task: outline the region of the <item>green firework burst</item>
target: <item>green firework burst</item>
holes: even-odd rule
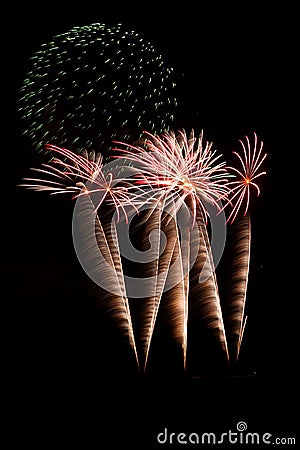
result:
[[[137,140],[145,129],[158,133],[168,130],[172,125],[176,108],[175,89],[176,85],[172,68],[165,63],[163,58],[150,43],[145,41],[138,33],[126,29],[120,24],[111,27],[97,23],[85,26],[75,27],[65,33],[54,36],[50,42],[42,44],[30,60],[30,67],[20,89],[19,108],[24,133],[37,151],[42,151],[46,143],[67,147],[76,152],[85,149],[105,150],[110,148],[114,139]]]

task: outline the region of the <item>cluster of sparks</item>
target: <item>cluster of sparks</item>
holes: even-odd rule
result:
[[[113,149],[122,153],[121,157],[125,156],[129,160],[142,166],[142,176],[135,181],[146,190],[149,186],[151,190],[151,198],[155,199],[156,203],[164,203],[165,207],[172,204],[176,212],[185,199],[189,198],[192,208],[194,219],[196,215],[196,211],[198,206],[207,214],[205,202],[209,202],[218,206],[218,202],[229,192],[227,185],[227,174],[224,161],[220,161],[221,155],[216,155],[216,150],[212,150],[212,143],[207,142],[203,146],[203,133],[196,139],[193,130],[188,138],[183,130],[177,137],[174,133],[166,133],[161,136],[156,136],[146,132],[145,146],[127,145],[127,149]]]
[[[164,59],[153,46],[134,31],[126,29],[120,24],[110,27],[103,24],[95,23],[90,25],[75,27],[68,31],[53,37],[51,41],[42,45],[33,56],[20,92],[19,108],[24,126],[24,133],[30,140],[38,151],[43,151],[45,144],[49,143],[60,146],[67,146],[75,151],[79,149],[108,148],[113,139],[136,140],[140,129],[147,129],[158,134],[167,128],[167,124],[171,124],[176,106],[176,100],[174,92],[175,84],[172,67],[165,64]]]
[[[78,155],[68,150],[53,145],[46,148],[56,155],[49,164],[38,170],[42,177],[27,179],[26,187],[38,190],[46,190],[55,193],[73,192],[75,197],[100,192],[100,200],[95,206],[95,212],[105,200],[111,200],[120,220],[119,210],[123,211],[126,218],[126,209],[129,205],[138,213],[141,205],[149,205],[153,210],[162,204],[172,209],[175,216],[183,204],[188,204],[193,216],[193,227],[199,217],[206,218],[209,214],[206,207],[207,203],[214,204],[219,211],[230,208],[227,221],[233,222],[238,219],[239,212],[243,209],[244,215],[248,212],[251,185],[260,194],[256,180],[266,172],[258,172],[267,155],[262,152],[263,142],[259,144],[255,133],[253,149],[248,138],[241,142],[242,152],[234,152],[242,167],[238,169],[227,165],[212,147],[212,143],[203,143],[203,133],[197,139],[192,131],[188,137],[184,131],[180,131],[178,137],[172,131],[159,136],[146,131],[142,146],[117,141],[118,147],[113,150],[113,157],[126,159],[129,165],[138,166],[137,175],[129,181],[115,178],[115,174],[106,171],[101,155],[87,154]],[[217,319],[223,323],[222,314],[212,259],[210,259],[211,268],[215,307],[208,305],[207,316],[209,321],[216,319],[210,316],[215,314],[222,315]],[[245,323],[244,314],[245,291],[242,300],[238,302],[240,335],[238,344],[240,348]],[[157,311],[151,315],[149,328],[152,336]],[[184,323],[182,341],[186,353],[187,327]],[[210,252],[207,239],[204,237],[207,255]],[[225,351],[229,357],[225,336]],[[205,225],[205,220],[200,225],[201,231]],[[146,342],[149,348],[151,337]],[[147,358],[149,351],[148,347],[145,352]],[[185,305],[185,315],[187,317],[187,309]],[[154,308],[158,309],[157,301]],[[145,369],[146,359],[143,363]]]
[[[48,144],[46,150],[55,155],[48,164],[42,164],[42,168],[33,168],[32,170],[41,174],[43,178],[25,178],[24,181],[28,181],[22,186],[39,191],[48,191],[53,194],[74,193],[73,200],[83,195],[90,195],[97,194],[97,202],[95,205],[95,213],[107,198],[112,203],[120,220],[120,211],[124,212],[127,221],[127,214],[125,206],[131,206],[138,211],[134,203],[131,199],[128,188],[124,185],[120,185],[122,178],[117,178],[111,171],[106,171],[103,162],[103,157],[100,153],[96,154],[94,151],[88,152],[85,151],[81,154],[77,154],[67,149]]]

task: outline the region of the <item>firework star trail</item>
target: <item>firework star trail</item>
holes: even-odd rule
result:
[[[116,323],[121,332],[126,338],[135,356],[137,365],[139,365],[129,303],[126,293],[123,271],[115,224],[107,214],[103,214],[103,206],[116,213],[117,219],[128,220],[127,213],[129,207],[135,209],[128,192],[128,185],[122,185],[122,178],[118,179],[112,171],[105,171],[102,155],[94,152],[79,154],[75,154],[69,150],[48,144],[47,151],[55,155],[49,163],[43,164],[41,169],[31,169],[39,175],[35,178],[24,178],[25,183],[20,186],[38,191],[46,191],[52,194],[73,194],[73,199],[77,199],[76,207],[77,215],[74,212],[73,231],[81,236],[77,243],[76,251],[82,265],[89,267],[89,276],[94,280],[105,280],[105,286],[95,283],[98,294],[99,303]],[[100,222],[99,216],[104,217]]]
[[[126,158],[133,163],[138,163],[141,169],[142,176],[136,179],[136,183],[148,191],[153,207],[153,213],[149,215],[148,222],[154,221],[153,227],[161,230],[162,211],[169,213],[175,223],[175,231],[169,230],[168,237],[173,240],[173,251],[166,254],[170,261],[161,261],[164,267],[171,266],[171,260],[180,262],[176,264],[177,272],[170,275],[172,279],[176,278],[178,286],[173,286],[173,299],[171,293],[167,294],[167,301],[170,306],[170,316],[173,326],[173,335],[182,348],[183,367],[186,368],[187,334],[189,287],[188,275],[190,268],[190,233],[196,222],[196,217],[201,217],[204,226],[208,215],[206,206],[206,202],[213,204],[216,208],[220,208],[218,201],[228,193],[226,163],[220,160],[220,156],[212,148],[212,143],[203,144],[203,132],[197,140],[193,131],[188,137],[183,129],[176,137],[175,132],[165,133],[161,136],[145,133],[144,146],[135,146],[117,142],[119,147],[114,149],[117,153],[116,157]],[[213,294],[209,296],[206,310],[208,322],[217,320],[218,325],[218,338],[223,342],[225,351],[227,351],[225,332],[221,315],[220,303],[215,284],[214,267],[211,267],[212,274]],[[144,329],[146,334],[144,352],[146,365],[158,310],[164,290],[160,289],[153,297],[152,314],[147,313],[146,325]],[[193,219],[189,230],[185,229],[179,243],[178,219],[177,215],[184,205],[189,207],[190,213]],[[205,258],[201,258],[202,265],[197,267],[196,282],[199,285],[199,276],[206,259],[210,257],[210,252],[207,248]],[[157,251],[155,261],[159,260],[160,255]],[[192,242],[195,249],[199,242]],[[202,230],[200,239],[205,239]],[[191,301],[197,301],[198,294]],[[156,217],[159,209],[160,219]],[[158,241],[157,247],[158,251],[160,246]]]
[[[236,179],[228,183],[231,190],[228,201],[223,208],[229,208],[230,212],[226,222],[230,222],[232,230],[232,257],[230,261],[231,271],[228,281],[229,298],[225,305],[226,315],[226,327],[228,334],[233,361],[237,361],[239,356],[241,346],[247,319],[245,315],[245,307],[249,273],[250,261],[251,237],[251,224],[249,208],[251,191],[254,190],[258,197],[260,190],[256,180],[267,173],[259,170],[266,158],[267,154],[263,152],[263,142],[258,142],[257,136],[254,132],[253,141],[252,145],[247,135],[244,140],[240,140],[241,148],[240,152],[232,152],[237,158],[240,167],[230,166],[227,169],[236,175]]]
[[[156,133],[166,131],[172,122],[176,108],[175,82],[172,68],[165,63],[164,59],[149,42],[137,33],[120,24],[110,27],[103,24],[95,23],[90,25],[75,27],[64,33],[54,36],[51,41],[42,44],[29,61],[27,73],[20,90],[18,107],[25,136],[39,152],[43,151],[44,145],[49,143],[78,152],[84,149],[89,150],[102,151],[110,147],[112,139],[122,139],[132,142],[139,138],[141,130],[146,129]]]
[[[23,187],[58,194],[70,193],[77,200],[75,207],[80,216],[78,222],[80,261],[90,277],[99,287],[99,301],[127,339],[140,369],[145,371],[148,363],[150,348],[159,312],[164,316],[169,334],[179,350],[183,369],[186,370],[188,320],[190,313],[201,325],[228,360],[238,360],[246,323],[245,306],[250,260],[251,228],[249,212],[251,189],[259,196],[260,190],[256,180],[266,173],[259,170],[267,155],[262,153],[263,143],[259,143],[255,133],[253,146],[248,137],[241,141],[242,152],[233,152],[241,167],[228,166],[212,148],[212,143],[203,143],[203,132],[197,139],[192,131],[188,137],[184,131],[180,131],[176,137],[174,131],[160,135],[145,132],[138,145],[117,141],[118,147],[111,151],[112,162],[104,165],[102,156],[92,151],[79,154],[55,145],[46,145],[46,151],[53,155],[51,160],[35,171],[37,178],[24,178]],[[230,295],[223,301],[220,297],[208,224],[213,208],[216,214],[229,209],[228,218],[233,233],[231,271],[226,281]],[[125,273],[128,267],[125,261],[128,255],[122,253],[123,239],[116,225],[123,220],[129,231],[129,216],[133,223],[132,230],[133,243],[142,255],[142,259],[129,259],[129,276]],[[131,293],[131,281],[144,283],[142,296]]]

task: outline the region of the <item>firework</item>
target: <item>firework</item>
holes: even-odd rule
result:
[[[258,172],[267,155],[262,152],[263,146],[263,142],[258,143],[257,135],[254,132],[254,143],[252,147],[247,135],[244,142],[240,140],[242,149],[241,153],[233,152],[238,159],[240,168],[228,167],[236,175],[237,179],[227,184],[231,187],[231,193],[228,201],[224,206],[232,208],[227,220],[231,223],[232,241],[232,251],[234,256],[231,260],[231,271],[228,281],[229,299],[226,306],[227,314],[227,327],[231,350],[233,354],[233,360],[238,360],[247,319],[245,315],[245,307],[249,273],[250,261],[251,239],[251,225],[249,209],[251,188],[252,186],[258,196],[261,192],[256,180],[267,172],[264,171]],[[238,214],[243,211],[242,215]]]
[[[87,273],[90,278],[95,281],[95,292],[98,302],[103,310],[111,317],[117,325],[119,330],[126,339],[132,350],[138,367],[139,367],[139,361],[137,352],[129,302],[127,297],[120,253],[117,243],[117,235],[115,227],[111,227],[103,226],[97,214],[95,214],[95,207],[89,195],[84,195],[79,198],[75,209],[73,223],[73,236],[79,236],[79,239],[73,239],[76,252],[80,259],[80,263],[84,268],[88,268]]]
[[[32,168],[32,170],[41,174],[42,178],[23,178],[28,183],[23,183],[22,186],[31,189],[39,191],[48,191],[52,194],[57,194],[74,193],[73,199],[83,195],[88,195],[95,200],[95,213],[105,200],[109,199],[114,206],[119,220],[120,218],[120,210],[124,213],[125,219],[128,220],[126,206],[131,206],[137,211],[136,205],[131,201],[131,196],[129,193],[129,187],[119,184],[124,181],[122,177],[115,177],[112,171],[107,171],[103,164],[103,158],[100,153],[96,154],[92,151],[89,153],[85,151],[80,154],[75,154],[70,150],[52,145],[47,145],[46,150],[59,156],[52,157],[50,163],[46,164],[42,164],[42,168]]]
[[[144,279],[143,296],[137,299],[131,299],[133,318],[136,318],[136,336],[138,336],[139,350],[141,366],[145,372],[148,361],[149,352],[160,301],[169,271],[170,255],[172,254],[174,244],[173,240],[167,239],[165,247],[161,237],[161,232],[168,236],[171,231],[171,224],[167,224],[165,219],[162,216],[162,212],[159,207],[150,210],[146,209],[140,212],[132,227],[131,241],[136,248],[145,255],[145,261],[141,264],[131,264],[131,273],[134,278],[137,276]]]
[[[215,267],[207,230],[202,212],[199,210],[197,214],[197,223],[200,233],[200,246],[196,261],[190,271],[190,296],[191,308],[193,312],[193,316],[202,322],[206,329],[210,331],[223,352],[227,360],[229,360],[228,346],[223,317],[217,280],[215,272]],[[192,239],[191,246],[198,244]]]
[[[252,185],[259,196],[260,190],[255,180],[265,174],[267,172],[258,172],[267,155],[262,153],[263,146],[263,142],[261,142],[258,149],[257,135],[254,132],[254,146],[252,151],[248,136],[245,137],[246,143],[241,140],[240,141],[243,151],[241,155],[237,152],[233,152],[238,158],[241,167],[239,169],[229,166],[227,170],[232,170],[237,177],[239,179],[228,183],[231,188],[231,195],[227,204],[226,202],[225,208],[229,204],[234,205],[227,221],[232,223],[235,219],[244,202],[246,201],[244,212],[245,216],[249,208],[250,194],[250,189]]]
[[[151,198],[156,204],[163,203],[165,208],[169,206],[177,211],[188,198],[194,218],[198,206],[207,217],[206,202],[212,203],[219,209],[219,201],[226,196],[229,190],[225,162],[220,161],[221,155],[217,155],[216,150],[212,150],[212,143],[203,144],[203,133],[196,139],[193,130],[188,138],[184,130],[179,132],[179,136],[176,137],[174,132],[165,133],[161,137],[150,133],[145,133],[144,146],[135,146],[117,142],[117,144],[126,145],[128,149],[114,148],[116,152],[121,152],[121,156],[139,165],[142,169],[143,177],[136,179],[137,183],[147,189],[151,188]]]
[[[119,24],[110,27],[104,24],[95,23],[90,25],[75,27],[64,33],[54,36],[49,42],[42,44],[29,61],[27,74],[20,89],[19,109],[25,134],[36,149],[42,151],[46,142],[69,148],[77,152],[83,149],[94,149],[109,148],[113,138],[121,138],[133,142],[139,137],[141,129],[148,129],[154,132],[162,132],[171,124],[176,107],[175,90],[175,81],[172,68],[164,62],[164,58],[153,46],[137,33]]]
[[[192,323],[200,322],[212,337],[227,359],[238,360],[246,323],[245,306],[250,260],[251,228],[249,211],[250,193],[252,185],[258,196],[260,191],[256,179],[264,174],[259,170],[267,155],[262,153],[263,143],[259,144],[255,133],[253,148],[248,137],[241,141],[242,153],[235,152],[241,167],[226,167],[210,143],[203,144],[203,133],[196,139],[193,130],[189,136],[182,130],[177,137],[173,131],[159,136],[146,132],[139,144],[133,145],[118,141],[118,148],[114,149],[111,162],[104,165],[102,155],[89,150],[78,154],[55,145],[47,145],[45,150],[53,156],[50,162],[35,170],[38,177],[24,179],[26,188],[58,194],[70,193],[76,201],[73,224],[73,239],[76,252],[83,267],[92,280],[96,283],[101,303],[116,322],[128,341],[136,359],[138,367],[145,371],[148,363],[152,339],[159,311],[163,313],[172,339],[180,350],[184,370],[187,364],[187,350],[188,320],[190,312],[196,320]],[[231,207],[228,219],[233,233],[231,274],[226,281],[230,292],[229,298],[221,302],[215,268],[214,256],[209,232],[208,217]],[[128,255],[121,252],[124,243],[121,230],[116,225],[125,222],[140,259],[130,260]],[[144,283],[142,295],[138,296],[130,288],[130,281]]]
[[[54,194],[73,193],[73,199],[77,199],[74,215],[73,228],[73,236],[79,235],[80,239],[74,241],[76,251],[84,268],[88,267],[88,275],[95,281],[99,289],[99,296],[101,304],[110,315],[118,324],[119,328],[128,339],[131,347],[134,352],[137,363],[139,365],[128,299],[126,293],[125,284],[115,224],[110,215],[107,221],[107,214],[103,216],[101,224],[97,212],[106,201],[111,210],[116,211],[118,220],[120,220],[120,209],[124,214],[125,220],[128,220],[126,208],[130,205],[135,210],[135,206],[131,201],[127,186],[119,185],[124,179],[115,177],[112,171],[105,171],[101,154],[89,153],[85,152],[81,155],[75,154],[69,150],[48,144],[47,150],[56,155],[48,164],[43,164],[43,169],[31,169],[39,173],[40,178],[25,178],[26,183],[20,186],[39,191],[46,191]],[[105,280],[104,285],[100,281]]]
[[[190,220],[190,216],[186,210],[186,220],[181,216],[179,221],[176,214],[170,219],[167,213],[163,219],[166,223],[163,229],[166,236],[169,253],[166,252],[162,259],[162,264],[168,266],[168,273],[166,279],[166,288],[162,293],[161,297],[163,312],[166,316],[165,321],[171,337],[172,341],[179,346],[183,359],[183,369],[186,370],[187,338],[188,308],[189,288],[190,252],[191,236],[190,229],[191,225]],[[184,239],[180,239],[180,234],[185,236]],[[179,222],[181,226],[179,231]],[[153,322],[155,323],[156,317]]]
[[[141,173],[136,179],[136,183],[147,191],[146,201],[151,204],[153,213],[148,215],[148,223],[151,219],[160,224],[162,212],[169,213],[175,224],[175,231],[169,234],[173,240],[173,251],[168,253],[169,262],[163,261],[163,265],[170,265],[173,257],[173,263],[178,260],[176,275],[172,274],[173,282],[176,277],[178,282],[173,284],[173,295],[169,292],[170,317],[174,315],[173,325],[174,329],[173,334],[177,342],[180,336],[183,354],[183,365],[186,366],[188,309],[189,287],[188,275],[190,268],[190,233],[195,224],[197,216],[205,222],[208,214],[206,207],[207,201],[220,209],[219,202],[228,192],[225,162],[220,161],[220,157],[208,142],[203,146],[203,132],[196,140],[193,130],[188,138],[184,130],[176,137],[174,132],[166,133],[160,137],[146,132],[143,146],[135,146],[117,142],[118,145],[126,148],[115,148],[117,159],[120,155],[132,163],[140,165]],[[210,295],[208,316],[211,317],[214,303],[218,324],[218,336],[224,344],[225,351],[227,351],[226,341],[220,307],[220,302],[217,292],[212,259],[209,251],[206,247],[205,258],[210,258],[210,266],[212,281],[214,288],[213,294]],[[163,291],[161,290],[153,299],[152,315],[147,314],[145,321],[148,325],[144,327],[147,337],[145,341],[145,354],[147,358],[157,314]],[[188,206],[193,219],[190,229],[186,229],[179,241],[177,214],[184,206]],[[201,260],[202,266],[198,265],[198,279],[195,283],[199,284],[199,275],[205,262]],[[158,250],[155,259],[157,268],[157,263],[160,259]],[[205,238],[201,224],[201,240]],[[160,219],[154,213],[159,209]],[[198,246],[200,242],[193,242],[193,246]],[[160,248],[159,241],[156,249]],[[156,225],[159,230],[161,225]]]

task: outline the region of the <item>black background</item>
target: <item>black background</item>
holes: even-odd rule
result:
[[[69,7],[47,3],[37,6],[7,7],[2,13],[2,85],[3,93],[2,116],[3,129],[1,142],[2,224],[4,228],[2,235],[1,355],[2,391],[8,401],[3,405],[10,439],[40,445],[48,441],[68,445],[82,437],[84,448],[141,448],[155,448],[155,435],[165,427],[174,432],[228,431],[239,420],[247,421],[249,431],[268,432],[280,436],[294,435],[296,431],[294,416],[298,354],[296,342],[297,278],[292,275],[298,257],[291,258],[297,227],[293,198],[294,180],[297,176],[297,126],[293,125],[297,116],[297,27],[293,26],[295,11],[273,6],[269,8],[243,2],[241,6],[199,2],[195,5],[186,2],[168,7],[141,4],[134,6],[83,2]],[[165,52],[178,77],[178,128],[204,130],[208,140],[213,140],[217,148],[228,154],[240,138],[255,131],[264,142],[267,176],[263,179],[261,196],[253,202],[253,238],[249,285],[249,321],[243,357],[243,376],[234,376],[139,378],[132,374],[127,361],[128,355],[113,326],[100,314],[95,314],[90,283],[76,258],[72,245],[71,226],[73,203],[16,188],[30,166],[39,164],[39,158],[21,136],[16,112],[17,91],[24,76],[24,64],[43,41],[74,26],[95,22],[127,24]]]

